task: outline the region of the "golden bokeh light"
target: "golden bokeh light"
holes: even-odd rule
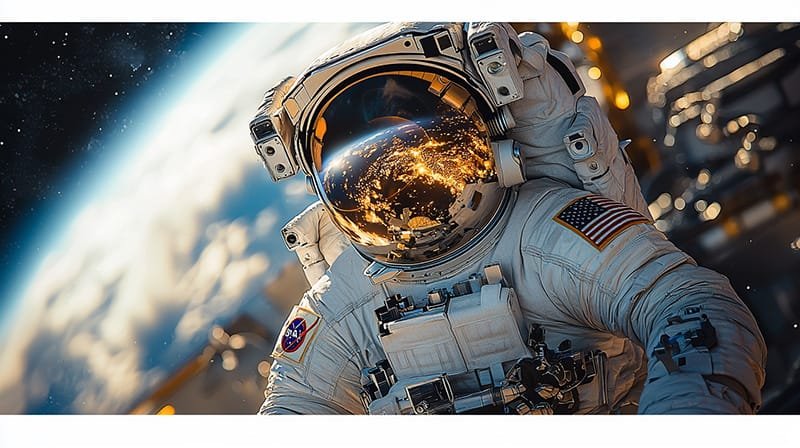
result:
[[[594,36],[589,38],[586,41],[588,47],[592,50],[597,51],[601,49],[602,48],[602,44],[601,40],[597,37]]]
[[[702,213],[700,216],[701,220],[705,221],[709,221],[713,220],[717,218],[721,212],[721,205],[717,202],[713,202],[712,204],[708,205],[706,209]]]
[[[176,411],[174,407],[172,405],[168,404],[167,404],[157,411],[156,415],[175,415]]]
[[[627,109],[630,105],[630,99],[627,93],[623,90],[619,90],[615,95],[614,99],[614,103],[617,108],[621,110]]]
[[[709,183],[709,182],[711,178],[711,174],[709,170],[705,169],[702,169],[698,175],[697,180],[698,184],[704,186]]]
[[[696,211],[701,213],[705,211],[706,210],[708,206],[707,201],[703,200],[698,200],[695,204],[695,209]]]

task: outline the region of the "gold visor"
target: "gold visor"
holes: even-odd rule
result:
[[[496,175],[488,131],[471,96],[466,89],[438,74],[405,71],[377,74],[347,86],[324,105],[315,122],[311,151],[318,188],[335,224],[364,252],[379,261],[401,264],[415,263],[435,258],[464,243],[464,238],[487,223],[490,216],[477,216],[478,209],[493,211],[490,204],[480,204],[486,197],[487,189],[496,190]]]

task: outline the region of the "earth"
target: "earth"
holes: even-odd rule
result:
[[[347,37],[370,27],[366,24],[268,24],[248,27],[228,47],[209,55],[209,65],[191,78],[175,81],[188,86],[181,100],[164,106],[153,100],[151,130],[110,148],[119,157],[103,169],[105,179],[90,179],[96,186],[91,195],[75,205],[69,219],[55,220],[44,225],[53,242],[30,266],[31,275],[17,285],[16,295],[0,315],[0,413],[124,413],[207,343],[209,329],[251,306],[264,306],[265,287],[280,274],[281,267],[293,258],[278,238],[280,226],[313,201],[300,177],[277,184],[272,183],[253,150],[247,127],[266,90],[287,75],[297,74],[318,55]],[[279,326],[285,316],[274,312],[265,324]]]

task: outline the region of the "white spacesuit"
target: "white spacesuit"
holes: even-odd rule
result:
[[[309,186],[321,199],[282,229],[288,248],[297,252],[312,287],[293,310],[278,338],[263,413],[355,413],[392,414],[499,412],[523,414],[586,413],[753,413],[761,403],[766,347],[754,319],[723,276],[698,266],[652,226],[636,178],[611,126],[594,99],[588,97],[569,60],[532,32],[518,36],[509,25],[484,23],[471,25],[391,24],[376,28],[327,52],[297,79],[289,78],[268,93],[250,128],[258,153],[275,181],[304,170]]]

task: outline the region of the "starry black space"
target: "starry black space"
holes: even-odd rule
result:
[[[139,124],[136,120],[145,104],[136,98],[158,98],[171,88],[170,81],[199,58],[204,46],[230,25],[188,23],[101,23],[5,23],[0,25],[0,174],[0,272],[8,275],[21,267],[27,252],[41,249],[29,246],[38,226],[59,206],[74,200],[81,183],[103,168],[91,162],[110,150],[110,143],[137,132]]]

